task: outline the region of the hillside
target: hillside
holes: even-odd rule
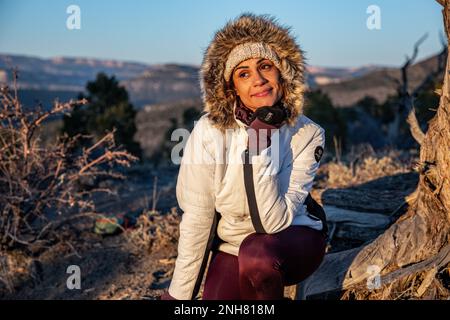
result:
[[[114,75],[127,88],[132,102],[138,108],[151,104],[172,102],[179,100],[200,98],[200,91],[198,77],[198,66],[194,66],[178,64],[152,65],[141,63],[83,58],[73,58],[57,57],[49,59],[45,59],[34,57],[0,54],[0,83],[11,83],[11,67],[17,67],[19,71],[19,86],[21,90],[22,102],[26,105],[32,104],[37,100],[41,101],[44,106],[51,104],[54,99],[66,100],[77,96],[79,92],[83,91],[86,83],[94,79],[98,72],[103,72],[109,75]],[[347,103],[346,98],[355,88],[358,79],[366,77],[377,79],[374,83],[384,78],[383,73],[385,68],[378,66],[368,66],[344,68],[307,66],[307,83],[310,88],[324,88],[339,105]],[[384,83],[381,87],[383,92],[389,87],[389,83]],[[362,83],[360,88],[355,89],[364,91],[367,85]]]
[[[366,96],[371,96],[381,103],[384,102],[389,95],[395,94],[396,86],[395,80],[400,80],[401,76],[401,71],[397,68],[385,68],[372,71],[360,77],[351,79],[337,83],[333,83],[320,86],[323,92],[327,93],[335,106],[350,106]],[[436,69],[438,62],[437,56],[434,56],[417,63],[410,67],[408,75],[409,77],[409,89],[414,88],[419,85],[430,71]]]

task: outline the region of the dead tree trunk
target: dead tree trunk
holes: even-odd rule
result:
[[[298,298],[335,291],[339,291],[349,298],[397,298],[399,288],[407,290],[412,297],[422,297],[434,285],[448,294],[448,290],[436,279],[438,273],[447,268],[450,260],[450,89],[450,60],[447,52],[447,61],[439,107],[435,116],[429,123],[429,127],[421,145],[419,170],[420,174],[420,181],[410,201],[408,211],[402,216],[381,235],[371,243],[359,248],[328,255],[316,273],[298,286]],[[437,0],[443,7],[444,23],[448,39],[450,35],[450,0]],[[368,284],[378,273],[381,286],[376,289]],[[440,297],[432,294],[425,297]]]

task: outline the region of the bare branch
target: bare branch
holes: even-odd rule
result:
[[[92,136],[79,134],[74,137],[63,136],[58,138],[55,144],[45,147],[40,145],[39,128],[49,116],[69,112],[76,106],[87,103],[85,99],[62,103],[56,102],[50,111],[43,112],[40,106],[30,111],[24,111],[17,96],[17,71],[14,75],[14,94],[6,87],[0,87],[0,249],[13,249],[19,244],[26,247],[32,244],[45,244],[51,237],[59,239],[55,231],[65,224],[76,219],[97,215],[93,195],[99,192],[114,194],[109,188],[101,188],[95,187],[88,190],[83,189],[84,179],[103,177],[119,179],[125,176],[113,170],[103,170],[99,166],[105,163],[113,169],[113,165],[126,166],[139,159],[115,146],[114,132],[108,133],[92,146],[82,150],[80,155],[73,153],[80,139]],[[94,150],[98,151],[95,160],[91,158]]]
[[[410,102],[408,115],[406,120],[410,128],[411,133],[413,137],[419,145],[422,145],[425,135],[423,131],[421,129],[416,116],[415,113],[415,109],[412,103],[412,99],[409,99]]]
[[[441,6],[445,7],[445,0],[436,0]]]
[[[408,91],[408,79],[407,72],[410,65],[412,65],[417,57],[419,47],[425,40],[428,36],[428,33],[427,33],[421,37],[415,44],[414,47],[413,54],[410,59],[407,55],[406,60],[406,61],[402,67],[401,69],[402,73],[402,83],[403,85],[400,92],[405,93]]]

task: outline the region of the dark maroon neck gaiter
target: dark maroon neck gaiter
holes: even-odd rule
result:
[[[236,106],[235,111],[236,118],[243,122],[244,123],[249,126],[251,123],[253,115],[253,111],[245,106],[238,97]]]

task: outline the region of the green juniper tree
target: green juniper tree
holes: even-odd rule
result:
[[[120,85],[114,76],[109,77],[103,73],[99,73],[94,81],[88,82],[86,86],[87,96],[80,94],[79,99],[86,98],[89,103],[85,106],[76,106],[71,114],[64,116],[62,131],[71,136],[78,134],[87,134],[92,135],[94,140],[97,140],[104,135],[105,131],[109,131],[116,130],[114,136],[116,143],[123,146],[126,150],[140,158],[142,152],[138,143],[133,140],[133,137],[136,132],[135,119],[136,112],[129,101],[129,97],[125,88]]]

